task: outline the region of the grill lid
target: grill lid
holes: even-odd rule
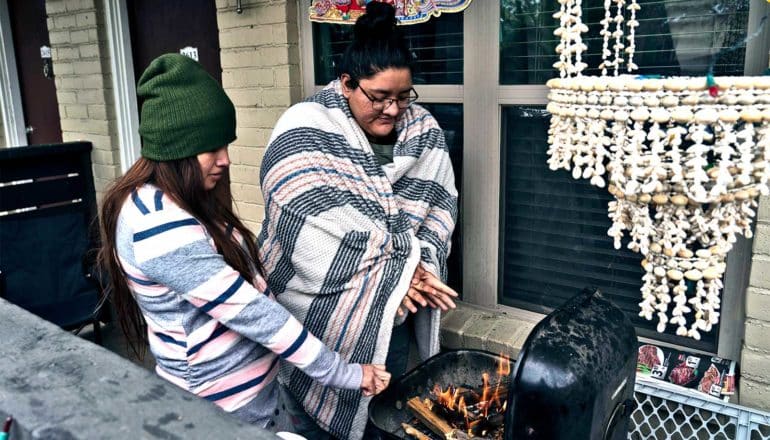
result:
[[[564,439],[569,438],[618,439],[627,437],[627,425],[633,402],[637,340],[634,328],[625,314],[600,294],[598,290],[586,289],[550,314],[533,329],[520,353],[512,374],[506,419],[506,439]]]

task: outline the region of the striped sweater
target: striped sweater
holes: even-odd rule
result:
[[[211,237],[200,223],[154,186],[147,184],[135,191],[123,204],[117,225],[117,251],[129,285],[147,323],[150,349],[156,360],[157,374],[176,385],[218,405],[248,422],[265,426],[276,408],[278,392],[276,381],[279,359],[283,359],[324,385],[358,390],[362,379],[362,370],[359,364],[348,364],[311,334],[283,307],[275,301],[261,276],[248,283],[216,251]],[[232,237],[242,243],[243,238],[235,231]]]

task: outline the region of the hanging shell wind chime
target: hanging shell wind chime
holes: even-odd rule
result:
[[[633,63],[636,14],[641,7],[633,0],[605,0],[605,17],[601,22],[603,39],[601,77],[581,75],[586,66],[581,57],[586,48],[581,35],[589,30],[582,21],[581,0],[559,0],[560,8],[553,16],[561,22],[555,33],[561,40],[555,51],[561,56],[554,65],[560,72],[560,78],[549,80],[549,111],[552,115],[548,140],[549,168],[570,170],[574,178],[590,179],[590,184],[607,189],[615,198],[607,207],[612,224],[608,231],[618,250],[625,233],[630,237],[628,248],[644,255],[639,315],[649,320],[657,319],[659,333],[674,324],[678,335],[700,339],[700,332],[708,332],[718,322],[722,284],[726,257],[739,233],[751,238],[751,220],[755,215],[758,195],[767,195],[770,172],[770,77],[699,77],[641,78],[630,73],[638,67]],[[630,33],[624,41],[623,22]],[[629,74],[619,74],[624,63]],[[608,70],[614,70],[614,76],[607,76]]]

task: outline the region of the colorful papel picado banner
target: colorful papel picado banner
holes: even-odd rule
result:
[[[401,25],[415,24],[426,22],[432,17],[436,17],[443,13],[462,12],[473,0],[313,0],[310,9],[310,21],[343,24],[354,24],[358,17],[364,14],[366,5],[371,1],[379,1],[393,5],[396,10],[396,17]]]

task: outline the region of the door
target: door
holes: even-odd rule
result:
[[[131,35],[132,52],[135,75],[137,82],[142,73],[153,59],[164,53],[178,53],[185,48],[191,48],[193,53],[197,52],[198,60],[211,75],[221,84],[221,68],[215,0],[128,0],[127,5]]]
[[[127,3],[135,78],[137,82],[152,60],[165,53],[179,53],[183,50],[197,59],[211,76],[221,84],[222,70],[221,65],[215,0],[128,0]],[[230,186],[229,173],[226,172],[218,187],[223,198],[229,203],[230,197]],[[142,103],[138,102],[139,110]]]
[[[45,0],[8,0],[9,12],[21,93],[23,112],[27,133],[28,145],[38,144],[61,143],[62,137],[58,104],[50,59],[50,43],[46,21]],[[40,56],[47,56],[47,61]],[[46,70],[43,64],[47,64]]]

